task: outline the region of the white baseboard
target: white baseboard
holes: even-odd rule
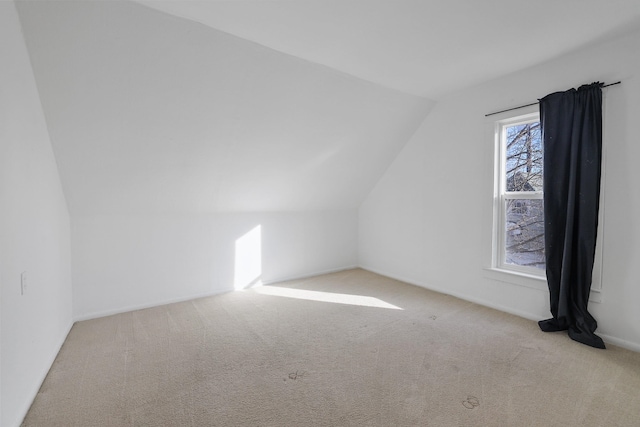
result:
[[[176,298],[167,299],[149,303],[137,304],[126,306],[119,308],[88,313],[79,315],[74,317],[74,322],[94,319],[138,310],[162,306],[169,304],[187,301],[191,300],[220,294],[232,291],[234,289],[221,289],[212,292],[188,295]]]
[[[542,320],[535,314],[500,305],[487,300],[456,292],[452,292],[448,289],[432,285],[413,278],[386,272],[364,265],[351,265],[343,267],[290,276],[286,276],[262,282],[263,286],[283,282],[297,280],[359,268],[406,283],[484,306],[534,321]],[[194,294],[172,299],[145,304],[133,305],[115,309],[80,315],[74,318],[74,322],[93,319],[142,309],[149,308],[211,296],[233,291],[232,287],[202,294]],[[611,335],[597,334],[607,343],[640,353],[640,344],[621,339]]]
[[[154,302],[141,304],[136,304],[114,309],[92,312],[74,316],[74,322],[94,319],[127,312],[154,307],[206,297],[217,295],[228,292],[234,291],[233,287],[214,290],[210,292],[197,294],[192,294],[170,299],[162,300]],[[358,268],[355,264],[343,267],[307,273],[301,275],[287,276],[262,282],[263,286],[287,281],[303,279],[320,275],[333,273]]]
[[[287,276],[276,279],[271,280],[262,282],[263,285],[269,285],[277,283],[291,281],[296,280],[300,280],[317,276],[345,271],[360,268],[356,265],[347,266],[338,268],[319,271],[311,273],[306,273],[301,275],[291,276]]]
[[[501,311],[521,317],[529,320],[536,321],[542,320],[540,317],[534,314],[510,308],[482,299],[455,292],[435,286],[430,285],[417,280],[393,274],[389,274],[374,268],[366,266],[360,266],[359,268],[384,276],[423,288],[471,302]],[[610,344],[636,352],[640,352],[640,344],[632,342],[609,335],[596,332],[607,344]]]
[[[48,356],[46,366],[48,367],[41,373],[39,381],[31,388],[30,397],[19,413],[19,423],[15,425],[18,427],[22,423],[35,399],[50,370],[64,343],[65,342],[74,322],[72,320],[65,329],[65,331],[60,339],[59,339],[54,351]]]
[[[479,298],[456,292],[452,292],[448,289],[447,289],[429,284],[413,279],[393,274],[389,274],[366,266],[360,266],[362,269],[416,286],[420,287],[446,295],[448,295],[470,302],[491,308],[527,319],[536,321],[541,319],[534,314],[493,303],[493,302]]]
[[[605,343],[610,344],[636,352],[640,352],[640,344],[621,339],[607,334],[601,334],[596,331],[596,334],[602,338]]]

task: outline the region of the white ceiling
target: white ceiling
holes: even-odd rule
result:
[[[139,0],[145,5],[198,22],[291,55],[324,65],[381,85],[415,95],[436,99],[448,92],[504,75],[553,58],[592,43],[616,36],[640,24],[640,0],[334,0],[230,0],[226,1],[160,0]]]
[[[402,0],[146,1],[20,1],[16,3],[71,216],[80,215],[353,209],[360,204],[432,108],[435,100],[447,93],[521,69],[640,26],[640,0],[483,0],[434,1]]]
[[[16,2],[67,200],[72,215],[199,213],[227,211],[278,211],[356,209],[427,114],[433,102],[373,84],[273,50],[214,29],[130,2],[28,2]]]

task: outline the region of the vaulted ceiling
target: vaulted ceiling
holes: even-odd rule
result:
[[[435,99],[448,92],[478,83],[546,61],[592,43],[613,37],[640,24],[640,0],[630,0],[405,0],[137,0],[145,5],[196,21],[289,54],[342,71],[375,83],[419,96]]]
[[[358,206],[429,112],[436,99],[449,92],[530,66],[589,44],[615,36],[640,25],[640,3],[636,0],[492,1],[375,0],[171,1],[20,1],[16,2],[71,215],[346,209]]]

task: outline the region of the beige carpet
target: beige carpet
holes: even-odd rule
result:
[[[489,426],[640,426],[640,354],[612,346],[602,351],[572,342],[565,333],[540,333],[536,323],[357,269],[253,290],[232,293],[76,323],[24,421],[25,426]]]

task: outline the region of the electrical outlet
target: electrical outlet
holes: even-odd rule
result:
[[[26,271],[21,273],[21,295],[25,295],[27,288],[27,273]]]

